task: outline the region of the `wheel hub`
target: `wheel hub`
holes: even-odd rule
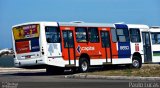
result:
[[[87,62],[83,62],[81,66],[82,66],[82,70],[85,71],[86,71],[88,67]]]
[[[139,61],[137,60],[133,60],[133,66],[137,68],[139,67]]]

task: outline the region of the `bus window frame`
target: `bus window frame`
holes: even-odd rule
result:
[[[90,42],[90,43],[99,43],[100,42],[99,30],[98,30],[98,27],[89,27],[87,29],[88,30],[88,33],[87,34],[88,34],[88,42]],[[93,41],[92,42],[90,37],[89,32],[92,33],[91,31],[89,31],[89,30],[93,30],[92,28],[95,28],[97,32],[97,35],[96,36],[98,36],[98,38],[96,38],[98,40],[94,42]],[[90,29],[91,28],[91,29]],[[94,38],[95,39],[95,38]]]
[[[74,36],[73,31],[69,30],[62,30],[63,39],[62,37],[64,44],[64,48],[73,48],[74,46]],[[69,32],[72,34],[70,42],[69,39],[70,35],[68,35]],[[64,37],[64,33],[67,33],[66,36],[67,37]],[[66,42],[69,43],[66,47]],[[67,41],[64,39],[67,38]],[[72,46],[69,45],[73,44],[72,45]],[[72,42],[71,43],[71,41],[72,41]]]
[[[100,32],[101,44],[102,48],[107,48],[111,47],[110,41],[111,43],[110,39],[110,35],[109,31],[107,31],[101,30]],[[107,36],[108,37],[107,42],[109,42],[105,44],[108,44],[104,46],[103,44],[103,40],[102,33],[105,33],[103,32],[107,32],[108,35]],[[106,36],[104,37],[105,38],[106,38]],[[105,39],[105,40],[106,40],[107,39]]]
[[[75,35],[76,39],[75,37],[77,43],[88,43],[88,28],[86,27],[75,27]],[[77,31],[77,28],[85,28],[86,37],[85,41],[78,41],[77,38],[77,33],[76,35]]]
[[[142,39],[141,38],[140,29],[138,28],[131,28],[129,29],[129,33],[130,41],[133,43],[140,43]],[[131,34],[131,30],[138,30],[139,35],[138,33],[139,40],[140,41],[136,42],[132,40],[132,36],[138,36],[136,35]]]
[[[111,28],[111,30],[112,42],[116,43],[118,41],[116,29],[115,28]],[[113,38],[115,38],[115,41],[113,41]],[[113,33],[114,30],[114,35]]]
[[[60,43],[61,41],[61,36],[59,27],[55,26],[45,26],[45,32],[46,42],[49,43]],[[57,39],[57,42],[48,42],[47,37],[46,31],[47,29],[46,28],[48,27],[53,27],[57,29],[56,33],[57,32],[59,32],[59,35],[58,33],[55,35],[59,36],[59,39]],[[53,29],[52,28],[52,30],[53,30]],[[54,32],[55,32],[56,31],[54,31]],[[58,38],[58,37],[57,36],[57,38]]]
[[[153,43],[152,36],[152,34],[157,34],[155,35],[160,34],[160,32],[151,32],[151,37],[152,45],[160,45],[160,43]],[[157,40],[158,40],[158,39],[157,38]]]
[[[117,36],[116,34],[117,38],[117,41],[120,42],[130,42],[129,30],[125,28],[119,28],[115,30],[117,31],[116,32]],[[125,36],[125,41],[120,41],[119,36]],[[118,31],[117,30],[121,30],[119,29],[123,30],[123,35],[118,35]],[[127,30],[127,35],[125,35],[125,30]]]

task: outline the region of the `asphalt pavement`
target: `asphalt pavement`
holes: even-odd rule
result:
[[[10,68],[6,68],[4,69],[0,68],[0,87],[3,88],[40,88],[108,88],[125,88],[132,87],[130,88],[141,87],[147,87],[145,88],[151,87],[156,88],[160,88],[160,82],[156,80],[148,80],[124,79],[115,79],[93,78],[79,78],[81,77],[74,78],[68,76],[70,76],[77,75],[70,72],[65,72],[64,74],[58,75],[50,75],[46,74],[45,69],[39,69],[35,70],[31,69],[24,69]]]

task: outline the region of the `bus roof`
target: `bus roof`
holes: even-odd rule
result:
[[[19,24],[12,26],[12,28],[15,27],[24,25],[33,24],[37,24],[52,25],[57,26],[59,24],[61,26],[70,26],[85,27],[115,27],[115,25],[110,23],[92,23],[78,22],[53,22],[43,21],[40,21],[36,22],[30,22]],[[149,29],[149,26],[141,24],[125,24],[130,28],[138,28],[145,29]]]
[[[43,24],[47,25],[52,24],[50,25],[56,24],[57,26],[57,23],[61,26],[72,26],[85,27],[114,27],[114,24],[108,23],[90,23],[78,22],[46,22],[41,21],[37,22],[31,22],[23,23],[12,26],[12,28],[15,27],[24,25],[33,24]]]
[[[91,23],[77,22],[59,22],[59,25],[62,26],[71,26],[84,27],[114,27],[114,25],[113,24],[105,23]]]
[[[151,26],[150,28],[156,29],[160,29],[160,26]]]
[[[160,32],[160,26],[152,26],[151,28],[150,26],[150,31],[153,32]]]
[[[145,29],[149,29],[149,26],[141,24],[127,24],[128,28],[136,28]]]
[[[19,24],[12,26],[12,28],[15,27],[24,25],[33,24],[46,24],[50,25],[48,24],[57,25],[57,22],[50,22],[40,21],[38,22],[28,22]]]

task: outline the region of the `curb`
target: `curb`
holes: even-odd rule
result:
[[[160,77],[139,77],[135,76],[137,77],[133,76],[109,76],[95,75],[85,75],[75,74],[73,75],[68,75],[64,77],[67,78],[75,78],[88,79],[101,79],[114,80],[141,80],[145,81],[143,80],[148,81],[146,80],[153,81],[160,81]]]
[[[17,68],[14,67],[10,68],[6,68],[0,67],[0,73],[7,72],[20,72],[27,71],[31,72],[40,71],[45,71],[45,69],[29,69]]]

